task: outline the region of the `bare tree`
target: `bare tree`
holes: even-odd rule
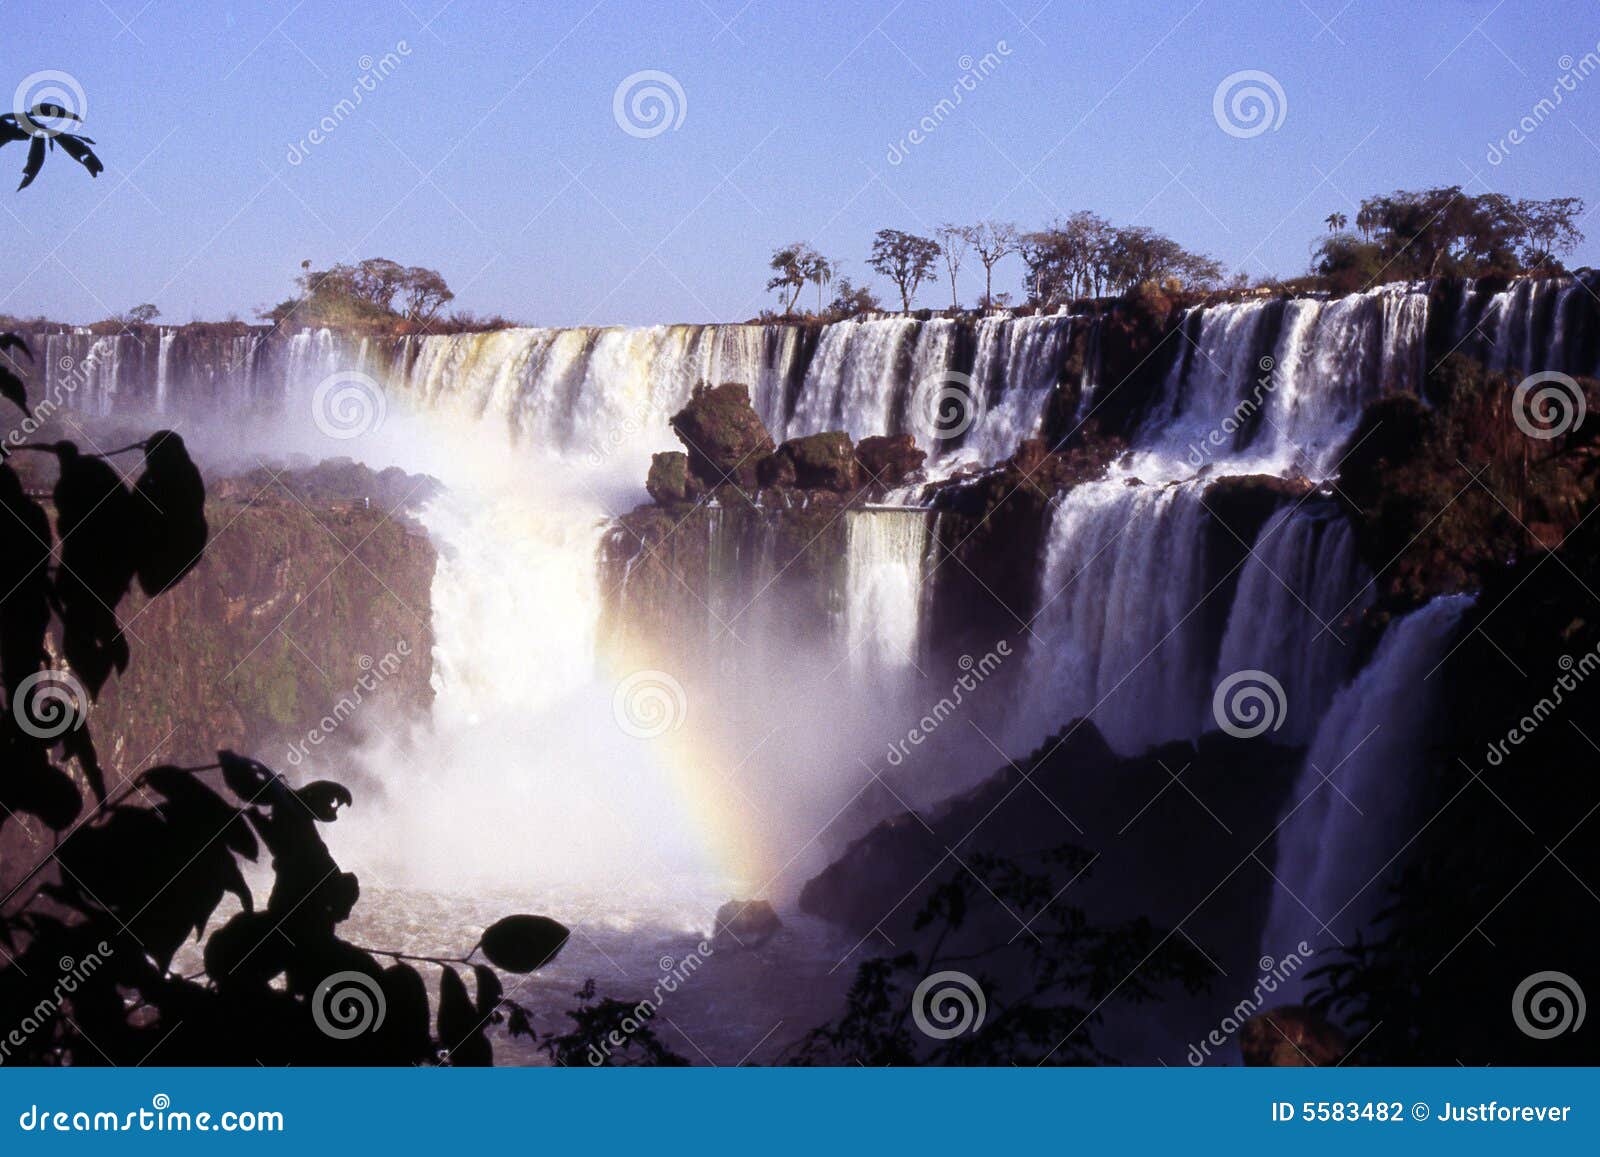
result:
[[[948,223],[944,223],[936,231],[936,236],[943,251],[943,256],[950,282],[952,297],[952,310],[959,310],[957,283],[958,270],[970,244],[967,228]]]
[[[983,300],[983,308],[992,308],[994,301],[992,286],[992,274],[994,266],[1006,256],[1019,250],[1020,236],[1017,228],[1013,223],[988,220],[966,227],[963,231],[964,240],[971,245],[985,269],[985,290]]]

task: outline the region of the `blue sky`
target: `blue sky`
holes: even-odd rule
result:
[[[1520,196],[1578,195],[1600,207],[1600,72],[1585,78],[1497,165],[1487,154],[1600,38],[1600,12],[1592,3],[1350,0],[1089,4],[1036,0],[817,2],[718,0],[520,3],[426,0],[241,4],[72,0],[7,4],[6,85],[45,69],[68,73],[81,87],[107,173],[91,182],[58,152],[32,189],[0,193],[9,258],[0,286],[0,311],[88,321],[149,299],[171,320],[244,316],[288,295],[298,265],[381,255],[442,270],[464,308],[544,324],[618,324],[745,319],[774,300],[763,292],[768,254],[782,242],[809,239],[859,282],[873,231],[992,216],[1034,226],[1079,208],[1153,226],[1254,276],[1302,273],[1324,217],[1375,191],[1445,182]],[[1212,109],[1223,78],[1247,69],[1269,74],[1283,91],[1281,125],[1251,137],[1223,132]],[[682,91],[682,122],[648,138],[628,134],[612,113],[623,80],[646,69],[670,74]],[[947,114],[935,108],[986,53],[997,62]],[[335,111],[387,53],[395,62],[350,113]],[[1569,263],[1600,263],[1600,211],[1585,222],[1593,236]],[[925,116],[936,125],[895,164],[888,155]],[[335,126],[291,163],[291,153],[325,117]],[[1014,259],[1001,266],[997,288],[1016,289],[1022,271]],[[21,171],[23,151],[0,151],[0,173]],[[975,260],[960,286],[969,303],[981,289]],[[918,301],[941,305],[949,291],[931,288]]]

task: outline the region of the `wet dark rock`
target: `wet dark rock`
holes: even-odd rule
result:
[[[676,451],[654,453],[646,483],[647,491],[655,502],[662,505],[669,505],[690,500],[699,492],[698,480],[690,476],[688,457],[685,453]]]
[[[671,418],[671,427],[687,449],[688,472],[710,489],[727,484],[753,488],[757,483],[757,463],[775,450],[773,441],[750,402],[749,390],[744,384],[726,383],[718,386],[697,386],[689,403]]]
[[[763,483],[767,485],[785,485],[784,480],[792,476],[792,485],[805,489],[817,489],[846,493],[859,488],[855,451],[848,434],[841,431],[831,431],[788,440],[762,465]]]
[[[870,436],[861,440],[855,447],[855,456],[862,482],[886,490],[906,485],[920,474],[926,458],[925,452],[919,449],[910,434],[890,436]]]
[[[719,907],[715,919],[714,943],[719,946],[729,946],[747,949],[759,947],[777,933],[783,924],[770,902],[763,900],[732,900]]]

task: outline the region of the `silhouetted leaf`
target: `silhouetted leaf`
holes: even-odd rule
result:
[[[532,972],[552,961],[564,946],[570,933],[564,925],[547,917],[531,915],[514,915],[500,920],[486,929],[480,941],[480,948],[492,964],[504,970],[519,973]]]
[[[60,133],[53,139],[65,152],[84,167],[91,177],[97,177],[104,169],[104,165],[89,146],[93,143],[91,139],[74,134]]]
[[[204,515],[205,492],[202,478],[189,457],[180,435],[165,429],[150,436],[145,445],[145,468],[135,487],[134,512],[139,520],[138,564],[137,571],[141,588],[152,597],[175,585],[198,562],[208,539],[208,528]]]
[[[493,1064],[492,1050],[482,1030],[484,1021],[469,998],[462,976],[455,968],[447,966],[442,970],[437,1021],[439,1042],[452,1064],[465,1067]]]
[[[96,697],[112,669],[125,670],[129,653],[114,611],[129,589],[134,571],[135,528],[131,514],[132,497],[113,468],[100,458],[80,454],[75,444],[62,441],[54,447],[62,471],[54,489],[60,545],[56,592],[63,621],[63,649],[69,663]]]
[[[503,998],[503,988],[496,973],[489,967],[476,964],[473,968],[477,992],[477,1010],[480,1018],[489,1018],[495,1015]]]
[[[295,793],[317,820],[324,822],[332,822],[337,819],[338,809],[343,806],[351,806],[353,802],[352,794],[342,785],[334,781],[320,780],[298,789]]]
[[[28,155],[23,172],[23,178],[18,187],[19,191],[32,183],[42,169],[46,152],[46,138],[36,136],[31,141]]]

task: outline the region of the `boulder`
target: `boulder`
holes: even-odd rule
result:
[[[785,442],[763,466],[765,476],[772,479],[767,485],[784,485],[779,479],[793,475],[793,485],[803,489],[818,489],[845,493],[855,490],[859,484],[855,451],[847,432],[833,431],[792,439]]]
[[[906,485],[922,468],[927,455],[916,446],[912,435],[869,436],[855,446],[855,457],[862,482],[887,489]]]
[[[757,484],[757,462],[773,452],[774,443],[751,404],[747,387],[743,384],[728,383],[714,387],[698,385],[689,403],[671,418],[671,427],[687,449],[687,472],[710,489],[727,483],[749,488]]]
[[[771,938],[781,928],[782,923],[770,902],[763,900],[731,900],[718,909],[715,919],[714,941],[720,945],[732,945],[747,949],[758,947]]]
[[[657,504],[666,505],[688,501],[699,493],[698,480],[690,477],[688,457],[684,452],[670,451],[653,454],[646,485],[649,495]]]
[[[1240,1044],[1245,1065],[1254,1066],[1303,1067],[1322,1067],[1337,1064],[1346,1054],[1348,1043],[1343,1033],[1309,1008],[1299,1005],[1287,1005],[1258,1013],[1246,1021],[1240,1033]]]

